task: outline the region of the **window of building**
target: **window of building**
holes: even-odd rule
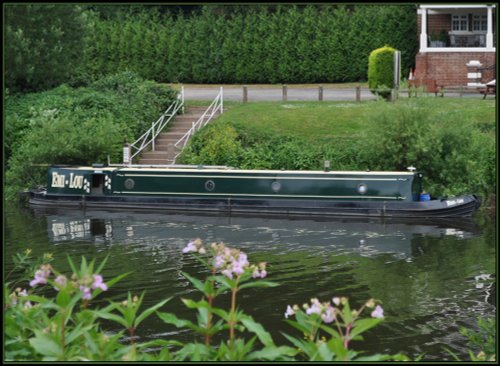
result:
[[[468,31],[468,15],[452,15],[452,30],[455,31]]]
[[[473,31],[487,31],[487,16],[485,15],[474,15],[473,18]]]

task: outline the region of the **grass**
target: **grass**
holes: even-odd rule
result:
[[[438,124],[450,124],[471,123],[478,126],[486,132],[494,133],[496,128],[495,105],[495,100],[487,100],[460,98],[443,98],[428,97],[424,98],[401,99],[394,103],[379,101],[349,102],[254,102],[243,104],[238,102],[228,103],[229,110],[217,119],[223,122],[229,122],[240,130],[248,130],[253,133],[265,131],[267,135],[300,137],[312,143],[316,141],[323,141],[333,138],[350,138],[354,139],[361,136],[369,125],[373,114],[386,112],[390,113],[395,104],[407,104],[408,108],[426,108]]]

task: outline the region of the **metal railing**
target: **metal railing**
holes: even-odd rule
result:
[[[219,92],[210,105],[202,115],[196,122],[193,122],[193,124],[189,131],[186,132],[174,145],[175,148],[179,150],[179,151],[175,156],[173,160],[173,165],[181,153],[183,148],[186,146],[189,140],[196,132],[207,124],[214,117],[219,109],[221,115],[223,112],[223,87],[221,87]]]
[[[130,149],[131,155],[129,159],[129,164],[131,164],[133,160],[132,159],[142,152],[145,148],[152,144],[152,151],[155,151],[155,141],[156,137],[160,134],[170,121],[175,117],[177,113],[181,108],[184,113],[184,87],[182,87],[181,90],[176,99],[160,117],[156,122],[152,123],[152,127],[147,131],[133,143],[130,145]],[[136,150],[132,154],[133,149]]]

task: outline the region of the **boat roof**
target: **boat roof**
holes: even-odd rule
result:
[[[171,166],[109,166],[104,167],[82,166],[52,166],[55,168],[62,168],[74,170],[90,170],[102,172],[106,171],[109,172],[117,171],[124,172],[150,171],[159,172],[164,172],[168,171],[198,173],[202,172],[211,173],[215,173],[219,172],[264,174],[268,173],[283,174],[295,174],[300,175],[313,174],[352,175],[356,174],[371,175],[414,175],[416,172],[404,171],[336,171],[314,170],[258,170],[240,169],[228,167],[193,166],[186,167],[173,165]]]

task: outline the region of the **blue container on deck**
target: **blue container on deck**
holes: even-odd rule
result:
[[[430,201],[430,194],[426,193],[421,193],[419,197],[419,201]]]

